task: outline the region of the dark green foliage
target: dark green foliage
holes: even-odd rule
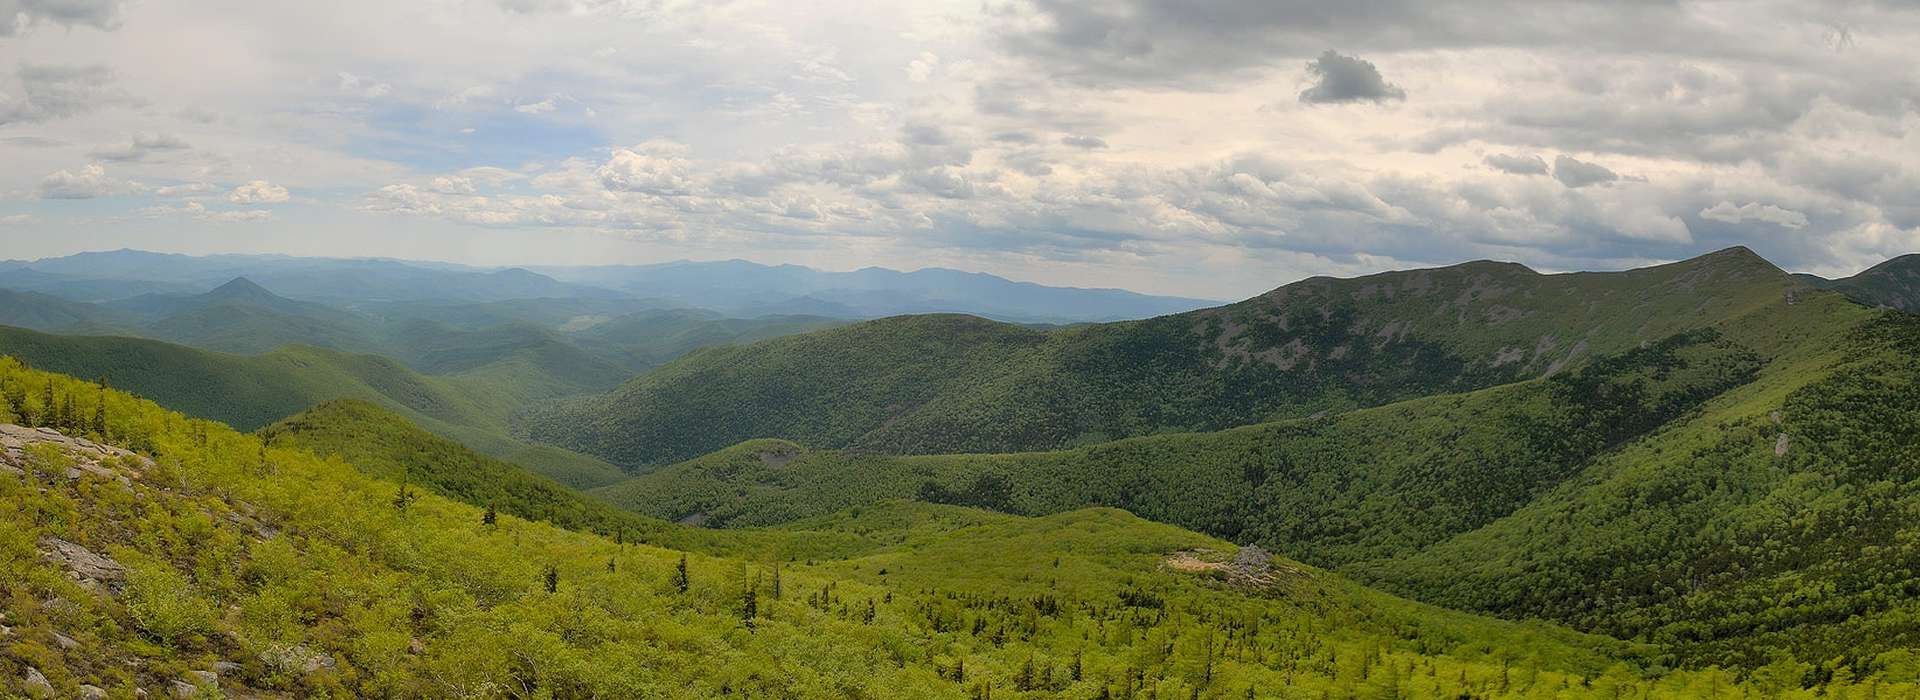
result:
[[[1081,326],[1046,332],[956,315],[901,317],[688,355],[600,397],[564,402],[531,411],[519,421],[525,435],[602,456],[633,471],[643,471],[755,438],[783,438],[816,447],[913,454],[1046,449],[1170,431],[1210,430],[1478,388],[1533,377],[1636,346],[1642,341],[1713,324],[1780,301],[1798,282],[1740,248],[1670,265],[1618,273],[1540,275],[1515,264],[1480,263],[1343,280],[1312,278],[1235,305],[1139,321]]]

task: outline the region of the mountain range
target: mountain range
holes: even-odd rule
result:
[[[0,292],[0,312],[55,332],[0,327],[0,418],[48,429],[8,429],[0,517],[28,539],[0,537],[0,555],[26,563],[29,597],[0,600],[28,650],[0,659],[13,679],[32,669],[55,690],[118,680],[150,687],[210,659],[226,659],[211,684],[244,691],[456,696],[497,682],[557,695],[712,696],[808,687],[799,695],[1267,697],[1280,687],[1339,697],[1847,697],[1920,691],[1920,529],[1920,318],[1904,311],[1920,293],[1912,255],[1839,281],[1787,273],[1743,247],[1634,271],[1546,274],[1501,261],[1298,282],[1241,302],[1107,322],[1046,325],[936,312],[868,319],[733,315],[752,305],[682,269],[648,273],[665,286],[622,283],[642,267],[525,271],[582,293],[559,298],[282,296],[269,271],[207,282],[156,275],[140,293],[91,302],[37,291]],[[854,274],[935,291],[940,275],[771,270],[793,282],[792,296],[849,305],[861,295],[808,288],[819,275]],[[74,592],[76,552],[109,555],[132,574],[105,596]],[[49,596],[77,602],[80,617],[39,614]],[[171,533],[189,530],[217,545],[168,549]],[[275,660],[299,647],[299,672]],[[709,302],[689,309],[670,288]],[[123,497],[165,506],[129,511]]]

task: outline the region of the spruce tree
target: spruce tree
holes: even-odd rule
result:
[[[92,420],[91,429],[93,433],[101,439],[105,441],[107,434],[106,389],[104,384],[99,387],[98,398]]]
[[[757,573],[746,587],[743,597],[743,601],[741,613],[742,620],[749,632],[755,631],[756,625],[756,619],[758,615],[758,591],[759,579]]]
[[[544,573],[544,583],[546,592],[550,594],[557,593],[557,589],[559,580],[559,574],[556,565],[548,564]]]
[[[15,421],[21,425],[33,425],[31,413],[26,401],[26,390],[16,382],[8,382],[5,388],[5,398]]]
[[[58,419],[58,413],[53,380],[49,379],[42,397],[41,406],[41,416],[40,427],[54,427]]]
[[[672,581],[676,591],[683,594],[687,592],[689,588],[688,563],[687,555],[683,553],[676,567]]]
[[[494,504],[489,503],[484,511],[482,521],[483,525],[490,526],[494,526],[497,521],[497,512]]]

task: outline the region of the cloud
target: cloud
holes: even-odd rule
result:
[[[138,100],[113,87],[114,72],[105,65],[63,65],[22,63],[15,73],[23,88],[24,96],[15,99],[0,93],[0,125],[16,122],[38,122],[81,115],[104,107],[140,104]]]
[[[289,193],[287,189],[263,180],[255,180],[235,188],[228,193],[226,199],[231,203],[244,205],[274,203],[283,203],[289,201]]]
[[[658,196],[674,196],[691,194],[696,186],[692,176],[692,165],[685,158],[687,150],[683,144],[661,141],[652,141],[630,148],[615,149],[606,163],[594,172],[599,183],[607,190],[648,194]]]
[[[1753,202],[1737,206],[1725,200],[1698,213],[1701,218],[1736,224],[1748,221],[1758,221],[1796,230],[1805,228],[1810,223],[1804,213],[1772,205]]]
[[[1107,141],[1098,137],[1085,135],[1069,135],[1061,138],[1060,142],[1065,145],[1077,148],[1086,149],[1103,149],[1108,147]]]
[[[149,156],[159,153],[192,149],[191,145],[173,134],[155,134],[151,135],[135,134],[128,146],[89,153],[90,157],[100,160],[123,162],[138,161],[144,160]]]
[[[38,192],[41,199],[88,199],[133,193],[143,189],[136,183],[111,177],[100,164],[90,164],[77,171],[60,170],[46,176],[39,184]]]
[[[922,52],[919,56],[909,62],[905,70],[909,80],[918,83],[926,82],[938,67],[940,63],[940,57],[930,52]]]
[[[217,193],[219,189],[208,183],[197,183],[186,183],[155,188],[153,194],[160,197],[176,198],[209,196]]]
[[[1299,94],[1299,100],[1304,103],[1327,104],[1364,102],[1383,103],[1387,101],[1404,101],[1407,95],[1405,90],[1386,81],[1376,66],[1369,61],[1328,50],[1307,64],[1308,73],[1315,80],[1314,84]]]
[[[1490,154],[1483,160],[1487,165],[1495,169],[1509,174],[1524,175],[1547,175],[1549,171],[1546,161],[1537,155],[1499,154]]]
[[[555,111],[557,107],[553,98],[549,97],[537,102],[517,105],[514,109],[517,112],[524,114],[540,114],[549,113]]]
[[[384,97],[392,93],[393,89],[390,84],[377,81],[348,72],[343,71],[337,73],[339,90],[372,99]]]
[[[1578,188],[1618,180],[1619,176],[1611,170],[1598,164],[1579,160],[1562,154],[1554,160],[1552,176],[1568,188]]]
[[[118,0],[0,0],[0,37],[21,34],[42,23],[56,24],[68,27],[88,26],[105,31],[117,29],[121,25],[122,2]]]
[[[270,210],[256,209],[211,210],[200,201],[189,201],[181,206],[164,205],[139,209],[136,213],[146,216],[153,217],[185,216],[196,220],[219,223],[263,222],[273,220],[273,214]]]

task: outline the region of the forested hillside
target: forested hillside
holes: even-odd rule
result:
[[[520,431],[531,438],[594,454],[640,472],[754,438],[785,438],[811,446],[907,454],[1045,449],[1169,431],[1213,430],[1529,379],[1781,302],[1802,285],[1742,247],[1668,265],[1623,272],[1543,275],[1510,263],[1480,263],[1346,279],[1312,278],[1238,304],[1152,319],[1043,332],[962,317],[903,317],[690,355],[599,397],[558,403],[523,416]]]
[[[906,457],[809,449],[779,440],[750,442],[602,489],[600,495],[645,512],[721,525],[772,524],[890,498],[911,497],[1033,515],[1104,504],[1240,541],[1258,543],[1428,601],[1508,616],[1558,619],[1582,629],[1657,643],[1676,665],[1757,668],[1776,662],[1803,664],[1808,678],[1871,673],[1882,656],[1910,646],[1920,580],[1911,574],[1910,527],[1897,519],[1915,493],[1920,440],[1913,398],[1920,394],[1920,319],[1896,312],[1873,312],[1829,293],[1782,298],[1745,316],[1610,356],[1548,378],[1463,394],[1437,396],[1321,418],[1297,419],[1220,432],[1146,437],[1058,452]]]
[[[0,326],[0,351],[47,370],[101,380],[194,416],[224,422],[246,430],[254,430],[328,400],[350,398],[378,403],[436,432],[493,455],[531,467],[552,478],[576,486],[607,484],[618,473],[603,462],[549,446],[531,445],[504,435],[506,415],[529,396],[551,396],[520,382],[525,375],[424,376],[384,357],[294,346],[256,355],[230,355],[135,338],[96,336],[56,336]]]
[[[1795,697],[1845,691],[1842,683],[1801,692],[1790,678],[1758,674],[1744,687],[1722,670],[1671,673],[1645,665],[1642,646],[1547,627],[1494,621],[1399,600],[1346,583],[1337,575],[1112,510],[1087,510],[1031,519],[946,507],[892,503],[795,524],[790,530],[849,541],[844,554],[807,561],[709,556],[562,530],[417,492],[348,465],[172,413],[125,395],[0,360],[5,422],[49,417],[67,433],[6,426],[0,484],[0,579],[8,645],[0,655],[0,688],[23,695],[256,694],[392,696],[847,697],[1317,697],[1323,695],[1608,697],[1790,691]],[[1885,674],[1870,679],[1876,692],[1910,692],[1914,687]]]

